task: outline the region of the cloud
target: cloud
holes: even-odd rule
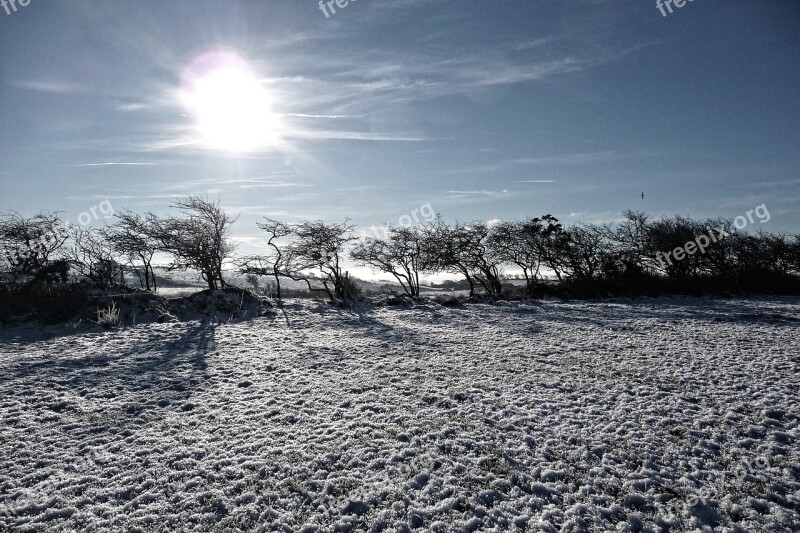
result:
[[[127,104],[122,104],[116,107],[117,111],[129,112],[133,112],[147,109],[149,106],[144,103],[131,103]]]
[[[763,181],[753,181],[745,184],[746,187],[759,189],[762,188],[772,188],[792,186],[800,185],[800,178],[794,178],[790,179],[777,180]]]
[[[561,166],[612,161],[638,156],[640,154],[630,154],[624,155],[611,151],[604,151],[600,152],[580,153],[570,153],[539,157],[533,157],[513,159],[507,162],[510,164],[530,166],[551,165],[557,165]]]
[[[514,45],[514,49],[520,51],[529,50],[543,47],[543,46],[552,42],[554,38],[550,37],[546,37],[542,38],[534,39],[519,43]]]
[[[353,131],[320,130],[316,131],[310,130],[305,131],[296,131],[289,134],[286,138],[293,139],[322,140],[322,139],[337,140],[371,141],[394,142],[420,142],[438,140],[419,136],[410,136],[396,135],[385,133],[377,133]]]
[[[344,119],[363,118],[363,115],[330,115],[316,114],[294,113],[287,113],[279,116],[283,117],[296,117],[300,118],[321,119]]]
[[[446,191],[450,194],[461,196],[490,196],[488,197],[504,196],[509,194],[509,191],[506,189],[498,191],[490,190],[452,190]]]
[[[95,201],[108,199],[109,200],[131,200],[154,199],[174,199],[176,195],[172,194],[111,194],[107,195],[97,194],[92,195],[79,195],[67,196],[66,199],[69,200]]]
[[[97,167],[120,166],[154,166],[158,164],[150,162],[104,162],[102,163],[89,163],[76,165],[74,166],[81,167]]]
[[[286,187],[313,187],[313,185],[296,183],[284,182],[274,182],[270,183],[266,182],[261,183],[256,183],[241,185],[238,188],[242,189],[268,188],[273,187],[279,188]]]
[[[333,32],[312,32],[287,44],[276,41],[262,46],[261,53],[252,53],[252,57],[270,57],[270,47],[281,46],[282,61],[255,63],[261,72],[260,83],[272,95],[273,109],[277,116],[286,119],[279,134],[281,138],[299,143],[305,140],[339,140],[385,142],[421,142],[433,140],[423,128],[428,120],[398,120],[389,124],[353,123],[349,121],[374,117],[421,101],[462,94],[479,97],[488,91],[511,85],[545,81],[586,70],[620,58],[638,48],[621,48],[573,45],[558,36],[510,35],[491,47],[479,39],[460,41],[458,46],[433,48],[422,42],[411,41],[401,49],[395,46],[379,44],[360,49],[357,62],[339,41],[348,37],[355,48],[372,35],[361,27]],[[170,124],[163,124],[160,135],[144,146],[139,145],[141,150],[208,151],[189,130],[179,131],[185,120],[178,115],[182,111],[175,86],[151,92],[152,98],[120,105],[116,109],[129,112],[156,107],[168,112]],[[440,4],[440,0],[396,0],[372,5],[364,11],[364,16],[395,16],[398,9]],[[464,18],[464,13],[452,12],[447,17]],[[316,121],[326,121],[323,129],[315,129]],[[320,62],[319,49],[330,50]]]
[[[503,172],[515,167],[568,167],[619,161],[654,155],[653,153],[637,152],[622,155],[612,151],[605,151],[601,152],[581,153],[569,153],[546,156],[505,159],[501,159],[495,162],[481,165],[474,165],[463,168],[432,172],[428,175],[453,175]],[[555,181],[549,180],[524,180],[517,183],[550,183]]]
[[[48,79],[50,80],[20,80],[11,82],[9,85],[22,89],[53,94],[76,94],[90,92],[89,86],[62,80]]]

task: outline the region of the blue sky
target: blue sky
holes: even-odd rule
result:
[[[34,1],[9,15],[0,7],[0,211],[62,210],[70,220],[108,198],[116,209],[168,211],[171,200],[185,194],[205,194],[241,216],[235,232],[246,249],[258,231],[254,223],[260,218],[352,220],[359,226],[394,223],[426,203],[449,219],[517,219],[549,212],[566,222],[615,221],[626,208],[643,210],[652,215],[738,216],[764,202],[771,212],[770,222],[754,229],[800,232],[800,2],[775,0],[767,2],[697,0],[663,17],[653,1],[529,1],[357,0],[327,19],[314,0],[213,1]],[[243,152],[208,144],[183,96],[194,64],[208,56],[235,58],[269,103],[269,140]]]

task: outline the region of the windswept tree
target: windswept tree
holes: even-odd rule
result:
[[[793,239],[789,244],[790,246],[788,252],[788,263],[789,271],[796,275],[800,275],[800,235],[795,235]]]
[[[286,250],[286,260],[293,279],[305,281],[312,291],[311,281],[303,274],[309,271],[319,275],[325,291],[332,300],[346,301],[351,299],[352,283],[343,265],[346,248],[355,238],[352,234],[354,227],[346,221],[342,223],[328,223],[321,221],[305,221],[293,226],[293,234],[295,238]]]
[[[741,233],[735,226],[732,220],[721,218],[707,220],[695,230],[697,236],[703,233],[716,236],[703,253],[696,253],[691,258],[697,263],[704,274],[724,278],[730,278],[736,275],[737,268],[736,251],[736,243],[741,237]],[[685,241],[682,246],[686,245]]]
[[[494,255],[502,261],[513,265],[521,269],[526,283],[526,289],[530,292],[533,282],[539,271],[540,263],[538,255],[525,239],[522,227],[523,222],[510,222],[504,221],[493,226],[488,237],[488,245]]]
[[[45,274],[47,270],[55,260],[60,259],[59,254],[63,249],[69,237],[69,233],[66,226],[57,213],[41,213],[30,218],[26,218],[15,212],[0,216],[0,253],[7,264],[10,274],[16,279]]]
[[[502,292],[501,274],[502,260],[493,253],[488,241],[490,231],[488,225],[482,221],[469,224],[458,222],[451,227],[439,218],[426,227],[426,247],[430,253],[430,271],[457,273],[463,275],[470,286],[470,296],[474,295],[477,281],[490,297],[500,297]]]
[[[494,254],[487,240],[491,231],[487,223],[481,222],[475,222],[468,225],[459,223],[454,227],[457,247],[461,256],[473,273],[473,278],[477,279],[486,292],[491,297],[500,297],[502,293],[502,285],[501,281],[503,260]]]
[[[586,225],[576,225],[567,229],[565,233],[565,239],[561,248],[562,259],[561,263],[566,270],[569,277],[582,280],[590,280],[596,278],[601,272],[603,266],[610,256],[609,246],[604,236],[604,228],[588,224]]]
[[[270,254],[245,257],[239,263],[239,269],[242,273],[259,276],[272,276],[276,281],[279,299],[281,297],[280,278],[284,277],[306,283],[310,292],[324,292],[333,300],[347,301],[351,298],[356,287],[345,270],[343,262],[347,248],[355,239],[352,234],[354,228],[347,221],[338,224],[319,221],[307,221],[291,224],[271,219],[266,219],[258,226],[268,234],[267,244],[270,249]],[[321,280],[321,288],[315,281]]]
[[[268,236],[267,245],[271,252],[267,255],[260,255],[247,257],[240,261],[240,271],[245,274],[260,276],[273,276],[276,283],[277,299],[282,299],[281,284],[281,277],[292,277],[290,260],[291,255],[287,248],[288,244],[280,241],[293,235],[295,231],[291,225],[281,221],[265,218],[265,222],[257,224],[260,229],[266,232]]]
[[[157,286],[156,279],[152,265],[153,259],[158,250],[158,240],[153,236],[157,233],[155,219],[151,216],[144,216],[127,210],[115,215],[118,220],[116,224],[102,228],[103,236],[110,246],[112,250],[128,264],[139,279],[141,288],[148,290],[156,290]]]
[[[424,240],[426,236],[420,229],[402,226],[398,227],[388,226],[385,238],[377,238],[367,237],[357,243],[351,253],[351,258],[359,265],[372,267],[382,272],[392,275],[400,284],[406,294],[412,298],[417,298],[420,294],[420,272],[429,266],[430,262]]]
[[[786,233],[771,233],[759,232],[758,238],[764,241],[765,245],[765,261],[771,270],[783,275],[789,275],[793,268],[793,247],[792,236]]]
[[[646,214],[642,212],[627,210],[624,214],[624,220],[615,226],[608,226],[604,227],[605,236],[609,244],[611,255],[608,260],[613,268],[609,269],[609,265],[606,266],[606,273],[612,270],[615,275],[623,275],[628,276],[641,274],[645,272],[653,272],[657,269],[654,264],[655,259],[650,240],[648,218]]]
[[[542,267],[546,264],[551,236],[561,230],[561,226],[555,218],[548,214],[540,218],[538,217],[519,222],[502,222],[492,227],[488,239],[488,243],[493,255],[505,263],[513,265],[521,269],[526,283],[526,288],[529,295],[539,279]]]
[[[563,278],[566,268],[564,261],[564,250],[566,246],[567,238],[562,224],[552,214],[548,214],[533,218],[526,222],[522,228],[527,244],[533,248],[542,266],[553,273],[560,282]]]
[[[698,255],[677,259],[672,255],[675,249],[683,249],[687,242],[693,241],[701,235],[709,236],[709,230],[696,221],[680,216],[668,218],[663,218],[650,222],[648,232],[648,245],[650,252],[655,258],[655,266],[668,277],[672,279],[683,279],[702,273],[702,266]]]
[[[441,217],[437,218],[423,227],[424,235],[424,245],[429,254],[430,259],[428,269],[432,273],[448,272],[463,275],[470,288],[470,296],[474,296],[475,290],[475,284],[469,264],[463,257],[461,250],[456,241],[454,229],[445,222]]]
[[[223,263],[232,256],[234,249],[230,236],[231,228],[236,219],[230,216],[219,206],[219,202],[214,202],[198,197],[190,196],[177,202],[172,206],[179,210],[183,216],[177,217],[159,218],[150,214],[152,236],[159,244],[160,248],[174,257],[170,269],[193,269],[199,272],[202,279],[206,282],[209,289],[217,289],[227,287],[223,275]]]
[[[124,283],[122,265],[116,261],[115,254],[109,242],[104,238],[104,234],[101,230],[76,226],[71,226],[70,231],[69,253],[70,261],[77,273],[93,284],[105,288]]]

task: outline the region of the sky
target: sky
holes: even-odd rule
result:
[[[0,10],[0,212],[62,211],[66,220],[103,219],[108,207],[169,214],[174,199],[191,194],[215,200],[238,218],[234,236],[245,251],[260,246],[256,222],[266,216],[292,222],[305,219],[350,220],[360,228],[420,220],[437,211],[448,220],[511,220],[551,213],[564,222],[614,222],[629,208],[655,216],[736,217],[764,203],[770,214],[768,223],[755,222],[751,230],[800,233],[800,1],[696,0],[661,12],[654,1],[556,0],[352,0],[344,7],[321,8],[316,0],[188,1],[33,1],[22,7],[18,2]]]

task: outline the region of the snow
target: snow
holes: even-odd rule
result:
[[[430,303],[408,307],[340,309],[309,300],[288,300],[275,315],[237,322],[195,321],[141,324],[108,331],[56,327],[0,329],[0,528],[39,531],[73,530],[450,531],[657,531],[670,527],[677,531],[800,530],[800,384],[800,299],[786,298],[731,300],[669,298],[664,299],[478,304],[447,308]]]

